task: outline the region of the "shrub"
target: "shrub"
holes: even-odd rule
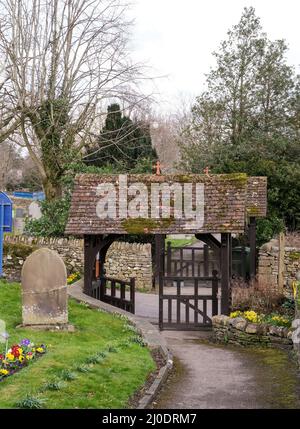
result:
[[[40,219],[27,219],[25,225],[25,232],[30,235],[34,236],[51,237],[51,236],[58,237],[63,236],[66,224],[68,218],[68,214],[70,205],[70,197],[66,196],[65,198],[49,201],[46,200],[41,202],[41,209],[42,215]]]
[[[54,380],[56,381],[51,381],[44,384],[41,390],[43,391],[47,390],[54,391],[58,391],[62,389],[65,385],[65,384],[58,380]]]
[[[245,283],[247,282],[237,281],[232,283],[232,311],[238,310],[241,311],[253,310],[259,313],[270,314],[273,312],[286,313],[286,308],[282,305],[286,300],[285,296],[267,285],[256,282]]]
[[[92,370],[92,368],[90,366],[82,364],[82,365],[77,366],[76,369],[78,371],[84,373],[91,372]]]
[[[93,364],[100,363],[103,359],[102,357],[96,354],[96,355],[88,357],[85,362],[87,363],[85,364]]]
[[[60,377],[61,379],[65,381],[71,381],[76,379],[77,377],[75,373],[67,369],[65,369],[61,372]]]
[[[27,395],[24,399],[22,399],[15,404],[16,408],[29,409],[41,409],[46,401],[45,399],[41,399],[37,397],[31,395]]]

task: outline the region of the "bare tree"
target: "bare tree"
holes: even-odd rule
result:
[[[173,172],[178,170],[177,164],[180,158],[180,146],[195,139],[190,130],[192,98],[179,94],[176,100],[177,109],[173,113],[165,115],[152,114],[151,125],[151,135],[152,141],[162,165],[162,170],[165,172]]]
[[[16,110],[15,112],[10,103],[10,99],[8,89],[7,91],[6,85],[9,79],[9,74],[6,65],[3,63],[0,69],[0,95],[1,93],[0,102],[0,143],[4,142],[11,134],[15,131],[19,124],[19,120]]]
[[[17,184],[21,179],[22,173],[20,168],[20,159],[19,155],[14,147],[10,144],[6,142],[2,142],[1,146],[0,169],[0,190],[6,190],[8,184]]]
[[[127,5],[118,0],[31,0],[27,1],[15,0],[0,0],[0,58],[6,66],[7,75],[0,89],[0,99],[9,99],[8,110],[4,126],[0,122],[0,133],[11,132],[17,127],[18,134],[13,136],[14,142],[26,147],[40,174],[47,200],[61,196],[61,180],[67,164],[79,156],[90,135],[90,131],[104,111],[104,107],[108,100],[119,98],[128,106],[139,103],[139,80],[142,76],[140,64],[134,64],[130,59],[128,44],[128,38],[131,24],[126,18]]]

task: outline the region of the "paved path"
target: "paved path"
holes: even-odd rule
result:
[[[164,331],[163,335],[175,358],[176,372],[169,380],[154,405],[155,408],[168,408],[185,409],[189,408],[202,409],[213,408],[217,409],[266,408],[300,408],[299,383],[296,366],[290,362],[286,352],[270,349],[247,349],[225,346],[213,345],[205,342],[206,333],[198,331],[192,332]]]
[[[158,315],[159,299],[158,294],[150,293],[144,293],[136,292],[135,299],[135,315],[146,318],[154,324],[158,324]],[[167,294],[167,293],[176,295],[176,287],[165,287],[163,292]],[[205,288],[199,288],[199,294],[207,295],[211,295],[211,289]],[[193,295],[193,288],[187,287],[182,288],[182,295],[191,293]],[[172,316],[174,322],[176,319],[176,300],[173,300],[173,307]],[[185,319],[185,305],[181,303],[181,318],[183,322]],[[212,312],[211,305],[211,301],[207,301],[207,314],[211,317]],[[167,302],[165,299],[164,304],[164,319],[167,320],[168,315],[167,306]],[[190,309],[190,321],[192,322],[194,319],[194,310]],[[199,307],[202,311],[202,303],[203,302],[199,301]],[[202,318],[199,314],[199,322],[202,322]]]

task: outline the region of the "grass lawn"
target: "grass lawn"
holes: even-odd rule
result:
[[[36,344],[46,343],[48,349],[47,353],[18,372],[0,382],[0,408],[15,408],[17,403],[28,396],[43,400],[42,408],[126,408],[130,397],[142,386],[150,372],[156,367],[149,350],[138,342],[140,338],[128,323],[126,319],[89,308],[72,300],[69,301],[69,321],[77,328],[75,333],[40,331],[15,328],[21,321],[21,307],[20,284],[6,284],[0,282],[0,318],[6,322],[6,331],[10,334],[9,346],[20,341],[24,338],[28,338]],[[0,343],[0,353],[5,345]],[[66,370],[71,371],[71,376],[66,374]]]
[[[167,246],[167,242],[169,242],[171,243],[171,247],[174,248],[186,246],[188,246],[196,242],[198,240],[194,237],[190,237],[192,238],[177,239],[171,238],[173,239],[166,238],[165,243],[166,248]]]

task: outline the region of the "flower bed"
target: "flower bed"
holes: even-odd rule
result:
[[[46,352],[46,346],[43,344],[36,346],[28,339],[24,339],[18,344],[12,345],[10,349],[6,350],[4,353],[0,354],[0,380],[1,382],[4,378],[13,374],[29,364],[33,360],[34,360]]]
[[[215,316],[212,318],[213,324],[213,332],[215,340],[219,342],[247,346],[251,345],[272,347],[288,349],[292,349],[293,345],[292,338],[292,330],[290,327],[290,320],[282,316],[274,314],[266,316],[258,314],[253,311],[249,311],[245,312],[237,312],[231,313],[230,317],[223,315]]]
[[[260,324],[265,323],[273,326],[286,327],[288,328],[291,327],[292,322],[291,318],[276,313],[272,313],[267,315],[263,314],[259,314],[252,310],[248,310],[250,311],[237,311],[233,312],[230,314],[230,318],[235,318],[240,317],[250,322]]]
[[[67,283],[68,285],[72,284],[77,281],[81,278],[81,276],[79,272],[75,272],[77,273],[73,273],[69,275],[67,279]]]

